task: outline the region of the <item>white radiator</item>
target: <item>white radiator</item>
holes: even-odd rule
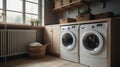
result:
[[[7,44],[6,35],[6,31],[4,30],[0,30],[0,57],[3,57],[7,55]]]
[[[1,54],[0,55],[1,57],[5,55],[8,56],[16,55],[23,54],[27,53],[27,47],[29,44],[29,43],[37,41],[36,40],[36,31],[34,30],[11,30],[3,31],[5,30],[0,30],[1,34],[0,37],[1,35],[0,40],[1,40],[0,44],[1,42],[0,47],[1,45],[0,50]]]

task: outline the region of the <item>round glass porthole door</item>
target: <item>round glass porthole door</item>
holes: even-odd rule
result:
[[[83,43],[85,47],[86,48],[91,51],[96,50],[94,49],[98,48],[100,42],[98,37],[94,34],[91,34],[87,35],[85,39],[84,38]]]
[[[99,52],[100,52],[103,47],[103,39],[101,35],[102,34],[97,33],[99,32],[93,31],[86,31],[88,32],[84,35],[83,39],[82,43],[83,41],[83,44],[84,48],[90,52],[91,54],[95,54]]]
[[[62,34],[62,43],[64,47],[66,50],[70,50],[74,48],[75,42],[75,37],[73,33],[69,31],[68,31]]]

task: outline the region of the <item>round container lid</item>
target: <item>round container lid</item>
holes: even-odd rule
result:
[[[33,42],[28,45],[30,46],[44,46],[40,43],[37,42]]]

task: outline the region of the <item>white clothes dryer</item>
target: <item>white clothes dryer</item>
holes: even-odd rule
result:
[[[60,57],[66,60],[73,61],[74,62],[78,62],[78,25],[71,25],[67,26],[61,26],[61,30],[60,43]]]
[[[79,52],[80,56],[80,63],[86,65],[90,66],[91,67],[107,67],[107,23],[103,22],[99,23],[85,24],[81,24],[80,27],[80,54]]]

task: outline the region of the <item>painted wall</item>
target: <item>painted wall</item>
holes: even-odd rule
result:
[[[44,25],[57,24],[58,22],[58,18],[56,17],[58,17],[56,13],[54,12],[53,11],[53,7],[52,9],[53,4],[53,0],[43,0],[44,2]]]
[[[107,0],[106,4],[106,8],[102,8],[101,5],[100,0],[94,0],[94,1],[91,6],[92,12],[92,14],[96,14],[106,12],[113,12],[115,15],[120,14],[120,0]],[[42,16],[43,14],[42,18],[44,16],[43,20],[44,19],[43,23],[44,22],[46,22],[42,25],[49,25],[54,24],[58,24],[59,20],[58,19],[58,15],[54,12],[53,12],[52,8],[53,10],[52,5],[53,7],[53,0],[41,0],[44,1],[43,7],[44,9],[43,8],[43,12]],[[62,13],[62,17],[60,18],[69,18],[67,17],[72,18],[76,18],[77,14],[78,16],[78,11],[77,13],[78,9],[74,8],[69,11],[65,11],[67,12]],[[80,9],[82,10],[81,11],[85,8],[84,7]]]
[[[115,15],[120,14],[120,0],[107,0],[106,4],[106,8],[102,8],[101,5],[100,0],[95,0],[94,4],[93,2],[91,6],[92,12],[92,14],[96,14],[110,11],[114,13]],[[77,11],[79,11],[77,9],[73,9],[72,10],[71,9],[69,13],[67,10],[64,14],[63,12],[63,18],[69,17],[72,18],[76,18],[77,14],[78,15]],[[81,8],[81,10],[83,9],[85,8]]]

